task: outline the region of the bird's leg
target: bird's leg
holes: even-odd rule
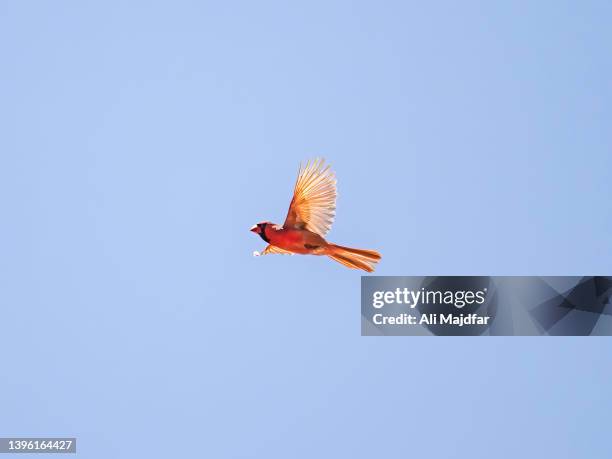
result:
[[[292,254],[292,253],[286,250],[274,246],[270,244],[261,252],[255,251],[253,252],[253,256],[258,257],[256,256],[261,256],[271,254]]]
[[[262,252],[256,251],[253,252],[253,256],[256,257],[262,256],[271,253],[270,249],[270,245],[267,245]]]

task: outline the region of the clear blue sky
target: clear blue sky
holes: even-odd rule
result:
[[[0,432],[4,435],[74,435],[83,458],[407,458],[610,458],[612,352],[610,339],[542,338],[368,338],[360,336],[359,273],[318,257],[250,256],[265,245],[247,229],[259,220],[283,221],[299,161],[319,155],[330,160],[339,178],[338,210],[330,241],[382,251],[381,275],[431,275],[454,274],[517,275],[612,274],[612,5],[609,1],[465,2],[47,2],[21,1],[0,5],[0,324]]]

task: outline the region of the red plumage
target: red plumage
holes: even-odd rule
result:
[[[303,170],[300,166],[293,196],[285,222],[282,226],[267,222],[262,222],[250,228],[269,244],[260,255],[275,253],[325,255],[350,268],[372,272],[376,263],[382,258],[377,251],[350,248],[328,243],[324,237],[331,227],[335,216],[336,182],[334,175],[329,166],[325,167],[323,160],[316,160],[312,163],[308,162]]]

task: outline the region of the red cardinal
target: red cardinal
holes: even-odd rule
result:
[[[350,248],[328,243],[324,238],[331,227],[335,216],[336,188],[336,179],[329,166],[324,167],[324,160],[315,160],[312,163],[308,162],[305,168],[300,167],[292,199],[286,219],[283,225],[277,225],[270,222],[263,222],[253,226],[250,231],[259,234],[262,239],[269,244],[263,251],[261,255],[276,253],[293,254],[327,255],[334,260],[350,268],[372,272],[376,263],[382,258],[377,251]],[[254,256],[260,255],[257,251]]]

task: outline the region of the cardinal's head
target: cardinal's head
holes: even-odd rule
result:
[[[265,230],[268,225],[273,225],[273,223],[269,222],[260,222],[250,228],[250,232],[251,231],[259,235],[263,240],[267,242],[267,239],[265,234]]]

